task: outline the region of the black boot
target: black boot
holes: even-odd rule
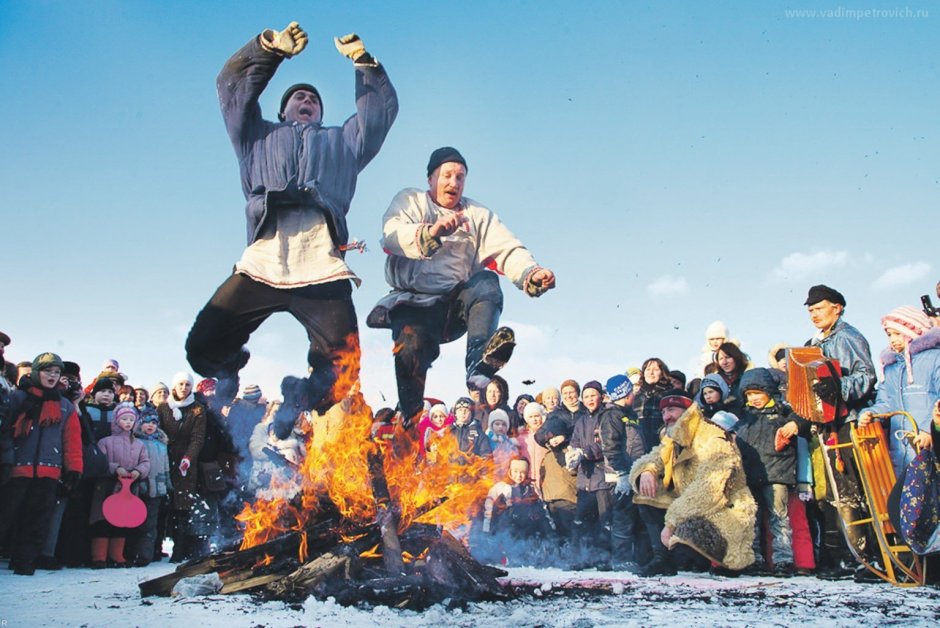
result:
[[[637,575],[642,577],[665,576],[672,576],[677,574],[677,570],[671,559],[667,556],[657,553],[651,561],[645,565],[641,566],[637,571]]]

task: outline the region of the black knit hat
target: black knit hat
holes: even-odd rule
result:
[[[105,377],[99,377],[96,381],[93,387],[92,394],[93,395],[103,390],[110,390],[115,393],[115,386],[114,381],[109,378]]]
[[[448,146],[436,149],[430,156],[427,168],[427,176],[430,177],[433,172],[441,165],[448,162],[454,162],[462,164],[468,171],[469,169],[464,158],[457,149]]]
[[[824,300],[828,300],[832,303],[846,306],[846,302],[842,294],[836,290],[825,285],[815,285],[810,288],[804,305],[811,306]]]
[[[315,94],[320,104],[321,114],[321,119],[322,121],[323,103],[322,98],[315,87],[306,83],[299,83],[293,85],[286,90],[283,95],[281,100],[278,118],[281,122],[285,121],[284,112],[287,103],[293,93],[300,90],[303,90],[311,92]]]

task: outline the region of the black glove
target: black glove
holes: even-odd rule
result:
[[[825,377],[813,384],[813,390],[823,401],[834,405],[837,401],[841,399],[841,390],[836,380],[831,377]]]
[[[81,474],[76,471],[66,471],[63,476],[61,481],[62,489],[62,496],[67,496],[77,487],[81,478]]]
[[[8,464],[0,465],[0,486],[5,485],[10,481],[13,469],[13,465]]]

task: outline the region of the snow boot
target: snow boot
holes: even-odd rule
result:
[[[479,361],[468,368],[468,376],[467,380],[468,386],[482,390],[493,376],[508,363],[516,345],[514,332],[510,327],[499,327],[486,343]]]
[[[649,563],[640,567],[637,571],[637,575],[643,577],[666,576],[673,576],[677,574],[677,570],[673,562],[666,556],[660,554],[655,556]]]

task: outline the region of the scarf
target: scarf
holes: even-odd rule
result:
[[[32,427],[34,421],[38,421],[40,428],[55,424],[62,420],[61,401],[61,396],[57,389],[46,389],[36,386],[31,386],[24,389],[27,395],[15,424],[13,435],[15,439],[28,435]]]
[[[180,408],[184,408],[190,406],[195,401],[194,394],[191,392],[188,397],[180,401],[178,401],[172,393],[168,396],[167,403],[171,407],[173,416],[176,421],[181,421],[183,417]]]

